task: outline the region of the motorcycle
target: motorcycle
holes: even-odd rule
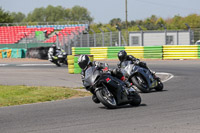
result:
[[[56,66],[60,67],[60,66],[64,65],[62,64],[68,65],[67,58],[67,53],[60,50],[56,50],[56,54],[57,55],[53,56],[48,53],[49,61],[50,61],[55,64],[56,64]]]
[[[154,89],[157,91],[162,91],[164,86],[163,85],[160,78],[155,75],[155,73],[153,74],[149,69],[142,67],[141,66],[137,64],[133,64],[132,61],[124,61],[121,66],[121,70],[124,74],[126,78],[138,88],[141,92],[146,93],[150,92],[153,88]]]
[[[126,87],[124,82],[117,78],[113,76],[112,76],[110,72],[104,72],[101,70],[96,69],[98,68],[93,67],[89,67],[86,71],[83,85],[87,88],[85,89],[89,91],[93,94],[96,95],[97,99],[96,100],[100,102],[106,107],[110,109],[112,109],[116,108],[121,105],[129,104],[133,106],[139,106],[141,102],[141,97],[133,87],[128,89],[129,88],[124,88]]]

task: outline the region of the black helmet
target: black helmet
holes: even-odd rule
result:
[[[126,58],[127,54],[125,50],[122,50],[118,52],[118,57],[120,61],[124,61]]]
[[[88,56],[86,55],[81,55],[78,60],[78,64],[81,69],[86,69],[89,64],[90,64],[90,60]]]

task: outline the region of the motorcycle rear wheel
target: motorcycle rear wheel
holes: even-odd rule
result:
[[[96,91],[96,95],[100,102],[106,107],[110,109],[114,109],[117,108],[117,103],[114,97],[111,92],[107,92],[109,91],[105,88],[101,88],[103,89],[100,89]]]
[[[141,75],[138,74],[136,75],[131,78],[132,82],[141,92],[146,93],[150,92],[150,90],[148,86],[148,83],[146,81]]]
[[[130,99],[133,99],[130,104],[130,105],[135,106],[139,106],[141,103],[141,98],[139,94],[137,93],[135,93],[133,97]]]

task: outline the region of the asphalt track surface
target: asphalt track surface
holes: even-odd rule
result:
[[[170,60],[164,61],[154,60],[152,61],[146,61],[149,67],[153,70],[159,72],[171,73],[175,76],[164,83],[164,91],[160,92],[140,93],[143,101],[139,107],[124,106],[113,110],[106,109],[102,104],[97,104],[93,103],[90,97],[79,98],[59,101],[22,105],[18,106],[4,107],[0,107],[0,132],[3,133],[95,133],[120,133],[118,132],[127,133],[200,133],[200,89],[199,85],[200,81],[200,60]],[[29,65],[21,66],[22,63],[4,63],[0,62],[0,84],[13,85],[19,84],[30,85],[68,86],[75,87],[81,85],[80,79],[80,75],[68,74],[66,67],[58,68],[44,61],[45,62],[32,62],[26,64],[38,64],[36,65]],[[110,66],[114,66],[115,62],[109,62]],[[45,65],[39,65],[41,64],[47,64]]]

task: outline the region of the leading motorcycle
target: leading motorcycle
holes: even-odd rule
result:
[[[89,67],[85,72],[85,76],[83,84],[86,88],[89,91],[93,94],[96,95],[97,99],[98,100],[106,107],[110,109],[112,109],[116,108],[121,105],[129,104],[133,106],[139,106],[141,102],[141,97],[133,87],[129,88],[130,89],[126,88],[125,83],[119,79],[111,75],[112,74],[108,71],[109,72],[104,72],[101,70],[96,69],[98,68],[91,66],[93,67]]]
[[[129,81],[130,82],[134,84],[141,92],[147,93],[154,89],[157,91],[162,91],[164,86],[160,78],[155,75],[155,73],[152,73],[149,69],[142,67],[138,64],[131,63],[133,62],[131,61],[125,61],[121,64],[120,68],[122,72],[123,72],[125,76]]]

